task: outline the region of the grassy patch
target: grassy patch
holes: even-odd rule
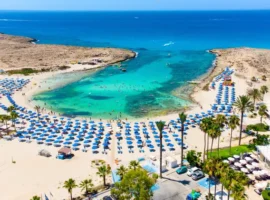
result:
[[[230,149],[229,147],[220,149],[219,154],[220,158],[223,159],[227,159],[227,158],[232,156],[233,155],[239,155],[243,153],[250,152],[254,150],[250,145],[242,145],[240,146],[232,147],[231,151],[231,155],[230,153]],[[217,150],[213,150],[212,155],[210,151],[208,154],[208,156],[211,157],[218,157],[218,152]]]

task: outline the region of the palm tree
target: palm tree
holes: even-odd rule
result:
[[[264,85],[265,86],[261,86],[260,91],[262,95],[262,100],[264,100],[264,96],[267,92],[268,94],[268,87]]]
[[[93,187],[93,184],[91,179],[86,179],[82,181],[81,182],[79,186],[83,192],[84,189],[86,195],[90,190],[91,187]]]
[[[14,111],[13,110],[10,114],[10,116],[12,123],[12,127],[13,125],[16,132],[16,127],[15,120],[20,116]]]
[[[38,118],[38,121],[40,121],[40,108],[41,110],[40,106],[35,106],[34,109],[36,110]]]
[[[156,124],[158,128],[160,135],[160,178],[162,178],[162,146],[163,146],[162,144],[163,134],[162,132],[165,125],[165,122],[161,121],[157,122],[156,123]]]
[[[235,174],[234,170],[233,170],[229,168],[225,171],[225,173],[223,179],[224,180],[223,184],[226,189],[227,189],[228,193],[228,200],[229,200],[231,193],[232,187],[233,189],[234,181]]]
[[[222,162],[218,162],[216,172],[217,179],[218,177],[219,179],[222,187],[221,188],[222,195],[223,194],[224,188],[224,182],[227,180],[223,178],[226,177],[226,174],[225,174],[229,167],[229,164]],[[216,184],[215,186],[215,192],[216,190]],[[216,192],[215,193],[216,195]]]
[[[32,197],[31,200],[41,200],[41,198],[35,195],[35,196]]]
[[[128,171],[127,168],[125,168],[122,164],[117,170],[117,174],[119,175],[121,180],[122,180],[124,176],[127,172]]]
[[[230,141],[230,155],[231,153],[231,146],[232,140],[233,130],[236,129],[237,125],[238,127],[239,125],[240,120],[238,116],[234,115],[232,115],[231,117],[230,115],[228,122],[228,126],[229,126],[231,130]]]
[[[253,104],[255,108],[256,99],[257,100],[262,100],[262,96],[261,92],[257,89],[249,89],[247,93],[249,97],[253,99]]]
[[[15,111],[15,107],[14,106],[10,106],[7,108],[7,112],[12,113],[10,112]]]
[[[97,175],[98,175],[103,178],[103,185],[106,186],[106,175],[110,174],[111,170],[110,166],[103,165],[99,167],[98,170]]]
[[[221,131],[219,126],[215,121],[211,126],[208,133],[212,141],[211,142],[211,155],[213,150],[213,145],[214,139],[218,138],[221,134]]]
[[[241,113],[240,128],[239,141],[239,145],[241,145],[242,134],[242,130],[243,122],[244,113],[249,110],[253,107],[249,97],[244,95],[243,96],[239,96],[237,99],[237,100],[234,104],[234,105],[239,112]]]
[[[9,129],[8,125],[8,121],[10,121],[11,117],[8,115],[0,115],[0,120],[5,124],[6,128],[6,132],[8,135],[8,129]]]
[[[219,131],[216,133],[218,138],[218,158],[219,156],[219,151],[220,139],[221,133],[220,129],[223,128],[224,128],[225,124],[227,123],[227,119],[226,119],[225,115],[218,114],[215,120],[215,123],[217,123],[219,127]]]
[[[184,146],[183,148],[184,144],[184,124],[187,118],[187,115],[182,112],[183,113],[179,114],[179,116],[181,124],[181,135],[182,139],[181,152],[181,166],[183,166],[183,150]]]
[[[267,116],[267,106],[263,104],[263,106],[262,104],[259,108],[258,114],[260,115],[260,121],[262,124],[262,121],[263,117]]]
[[[141,167],[140,166],[140,165],[138,161],[132,160],[131,162],[130,160],[129,167],[129,168],[135,170]]]
[[[206,135],[207,137],[207,133],[209,130],[213,120],[212,117],[207,117],[203,119],[202,120],[200,124],[200,128],[204,133],[204,149],[203,158],[203,162],[205,161],[206,143],[207,143],[206,139],[207,141]],[[208,155],[208,147],[207,149],[207,157]]]
[[[67,189],[70,194],[70,199],[72,200],[73,199],[72,196],[72,190],[77,187],[76,183],[74,179],[71,178],[69,179],[68,180],[64,182],[63,188]]]
[[[243,185],[239,183],[235,183],[237,184],[234,184],[232,188],[232,192],[231,197],[232,195],[233,199],[238,200],[243,200],[247,198],[245,197],[247,197],[245,193],[245,189]]]
[[[211,178],[213,178],[215,174],[215,172],[217,168],[217,166],[218,160],[214,158],[209,158],[211,159],[207,159],[203,166],[203,170],[209,175],[208,182],[209,183],[208,188],[208,196],[212,195],[211,194],[210,189]]]

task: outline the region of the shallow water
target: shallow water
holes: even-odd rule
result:
[[[215,48],[239,47],[244,46],[266,48],[270,48],[270,11],[215,11],[159,12],[22,12],[0,11],[0,31],[11,34],[28,36],[38,39],[40,43],[92,46],[128,48],[139,53],[139,57],[123,64],[127,70],[126,74],[115,67],[109,67],[81,79],[75,82],[55,90],[36,95],[34,98],[38,104],[42,105],[46,102],[47,107],[67,115],[77,115],[108,118],[125,117],[131,118],[163,114],[176,110],[190,103],[184,98],[180,98],[181,94],[173,93],[176,88],[185,85],[187,81],[194,80],[209,70],[214,59],[213,55],[207,53],[206,50]]]
[[[176,110],[191,103],[186,100],[177,97],[171,94],[173,90],[182,85],[186,84],[186,81],[192,80],[193,77],[197,77],[206,72],[211,64],[214,56],[204,51],[181,52],[170,56],[167,54],[162,55],[159,53],[159,59],[156,59],[156,54],[152,55],[144,53],[136,59],[129,61],[124,64],[128,72],[122,72],[117,66],[111,66],[78,81],[67,85],[61,88],[43,93],[35,96],[34,100],[45,102],[53,109],[66,115],[75,115],[99,117],[112,118],[120,117],[129,118],[140,117],[148,115],[160,114],[166,112]],[[194,62],[200,63],[197,68],[191,67]],[[192,62],[188,60],[192,55]]]

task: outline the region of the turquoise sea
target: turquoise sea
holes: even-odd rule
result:
[[[33,99],[42,106],[46,101],[46,107],[66,115],[76,115],[97,118],[115,118],[120,116],[126,118],[134,118],[162,114],[179,109],[191,103],[176,89],[187,84],[187,81],[193,80],[208,72],[215,58],[212,54],[207,53],[207,50],[214,48],[240,47],[244,46],[262,48],[270,48],[270,11],[210,11],[138,12],[52,12],[14,11],[0,11],[0,31],[8,34],[21,35],[38,39],[38,43],[74,45],[90,47],[117,47],[126,48],[138,52],[138,58],[122,63],[128,72],[122,72],[116,66],[111,66],[85,76],[77,81],[57,89],[36,95]]]

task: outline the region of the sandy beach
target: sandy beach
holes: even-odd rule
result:
[[[123,154],[118,155],[115,148],[116,144],[116,140],[113,136],[111,150],[106,154],[92,154],[90,151],[86,153],[79,151],[73,152],[75,155],[73,159],[64,161],[55,159],[58,149],[52,146],[38,145],[33,142],[29,144],[16,141],[10,141],[0,140],[0,178],[1,198],[6,200],[29,199],[33,196],[47,194],[52,199],[58,200],[68,198],[68,194],[66,190],[62,188],[62,183],[69,178],[74,178],[78,183],[84,179],[91,177],[95,185],[102,184],[102,179],[96,175],[96,168],[91,166],[91,161],[98,159],[104,160],[115,169],[119,166],[114,160],[119,159],[121,164],[127,164],[130,160],[134,160],[140,157],[148,157],[151,155],[159,156],[158,152],[152,153],[148,151],[140,153],[137,148],[131,157],[126,146]],[[191,96],[194,102],[191,108],[187,110],[187,114],[194,114],[209,110],[215,101],[216,91],[206,86],[210,83],[215,76],[219,74],[227,67],[231,67],[236,72],[232,75],[232,79],[236,86],[236,96],[245,94],[248,89],[270,84],[268,67],[270,62],[270,50],[245,48],[235,48],[233,49],[227,49],[211,50],[210,52],[217,55],[215,66],[209,71],[195,88]],[[31,81],[27,86],[13,95],[14,100],[20,105],[32,110],[34,105],[31,101],[31,97],[38,92],[59,87],[60,86],[74,81],[82,76],[79,71],[93,69],[88,73],[92,73],[99,68],[128,58],[132,58],[132,53],[124,50],[117,50],[113,53],[114,50],[98,49],[98,58],[106,60],[102,64],[90,65],[82,65],[78,64],[70,65],[70,68],[63,71],[53,71],[27,76]],[[192,149],[199,151],[203,151],[203,134],[197,125],[196,127],[188,130],[184,140],[189,150]],[[0,53],[0,60],[10,63],[10,67],[3,63],[4,69],[9,69],[15,66],[23,67],[29,65],[28,61],[18,62],[11,62],[11,57],[7,56],[1,56],[7,50],[3,49]],[[159,116],[149,119],[136,119],[136,121],[147,123],[151,120],[164,120],[168,123],[172,119],[176,120],[179,114],[175,113],[165,116]],[[36,46],[40,46],[41,49],[50,47],[47,45],[42,45],[28,44],[31,39],[13,38],[11,44],[23,41],[24,45],[31,46],[29,51],[35,51]],[[45,63],[49,67],[54,67],[64,64],[78,58],[75,56],[66,60],[62,58],[54,63]],[[222,134],[220,147],[225,147],[229,145],[229,130],[225,130]],[[180,147],[176,147],[176,151],[164,153],[164,157],[171,156],[180,159]],[[38,150],[45,149],[51,152],[53,156],[49,158],[38,156]],[[245,118],[244,124],[259,122],[259,118]],[[263,98],[267,105],[270,103],[270,94],[269,93]],[[252,138],[248,136],[244,136],[243,143],[248,143]],[[0,102],[6,105],[10,105],[6,98],[2,98]],[[80,189],[76,189],[73,196],[77,196],[81,194]],[[237,139],[239,131],[235,129],[233,137]],[[262,74],[267,76],[267,81],[261,81]],[[259,79],[257,82],[250,82],[253,76]],[[36,65],[30,67],[39,67],[41,63],[35,61]],[[113,130],[117,129],[115,122],[112,122]],[[10,76],[1,74],[1,78],[11,77]],[[46,60],[55,60],[46,58],[46,53],[42,62]],[[234,140],[232,144],[237,145],[238,140]],[[20,75],[12,75],[12,77],[24,77]],[[111,182],[111,177],[109,176],[106,181]],[[214,141],[214,147],[217,147],[217,141]],[[78,76],[71,75],[73,73],[78,73]],[[19,56],[25,57],[25,53]],[[115,55],[111,59],[111,53]],[[42,114],[50,111],[46,110]],[[6,37],[1,34],[0,37]],[[120,56],[117,54],[121,51]],[[62,46],[58,49],[62,50]],[[12,163],[13,159],[16,163]]]

